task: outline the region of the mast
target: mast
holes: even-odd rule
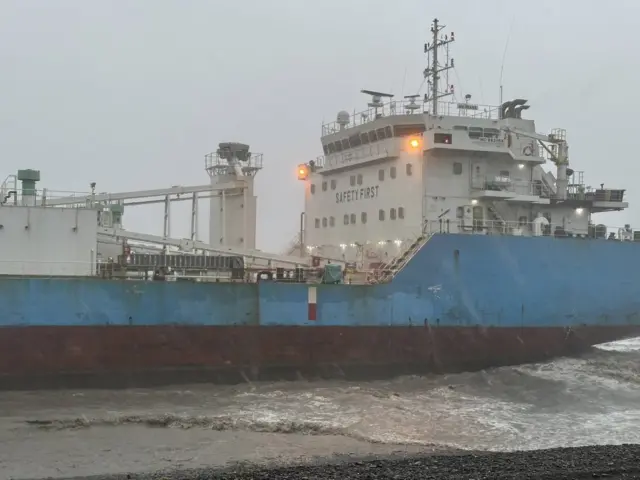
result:
[[[438,100],[453,94],[453,90],[448,84],[444,91],[439,90],[440,73],[448,70],[454,66],[453,59],[448,59],[448,45],[455,40],[453,31],[449,37],[448,35],[440,36],[440,32],[447,26],[440,25],[437,18],[433,20],[431,28],[432,38],[432,42],[424,44],[424,51],[431,60],[428,67],[424,71],[424,78],[427,79],[430,89],[430,94],[425,94],[424,101],[426,103],[431,102],[431,114],[438,115]],[[440,48],[446,48],[447,59],[442,67],[439,63],[438,54]]]

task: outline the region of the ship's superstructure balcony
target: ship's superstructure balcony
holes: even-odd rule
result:
[[[541,181],[527,181],[513,180],[510,176],[502,175],[490,175],[486,176],[476,176],[472,177],[471,182],[472,198],[487,199],[529,203],[549,203],[554,193]]]
[[[343,121],[339,119],[322,125],[322,136],[334,134],[344,130],[354,128],[372,122],[381,118],[392,116],[402,116],[430,114],[425,103],[416,103],[416,99],[408,100],[393,100],[382,103],[376,107],[370,107],[363,111],[355,112]],[[481,105],[462,102],[438,102],[438,113],[433,117],[444,116],[499,120],[500,106]]]

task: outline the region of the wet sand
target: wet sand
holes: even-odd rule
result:
[[[224,467],[237,462],[266,463],[283,463],[312,461],[316,457],[336,457],[348,452],[352,456],[388,455],[401,450],[408,453],[431,451],[423,447],[376,444],[340,436],[315,436],[300,434],[262,433],[238,431],[216,431],[200,429],[155,429],[143,426],[130,425],[118,427],[96,427],[78,430],[19,432],[4,431],[0,445],[0,479],[62,478],[123,473],[139,473],[152,471],[212,467]]]

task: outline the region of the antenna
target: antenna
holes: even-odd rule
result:
[[[360,92],[369,95],[373,98],[371,100],[368,104],[369,108],[374,108],[374,119],[380,118],[382,115],[378,113],[378,109],[383,108],[384,104],[381,98],[387,98],[391,99],[395,95],[386,93],[369,90],[364,89]]]
[[[424,52],[429,54],[431,60],[430,64],[424,71],[424,78],[427,79],[430,87],[430,95],[425,93],[424,102],[431,102],[431,114],[438,115],[438,101],[439,99],[453,94],[453,86],[447,85],[446,90],[442,92],[439,89],[440,73],[448,70],[454,66],[454,59],[447,59],[443,67],[438,63],[438,52],[440,48],[447,47],[451,43],[455,41],[454,32],[449,35],[440,36],[440,32],[447,26],[441,25],[436,17],[433,21],[431,29],[432,37],[432,44],[426,43],[424,47]]]

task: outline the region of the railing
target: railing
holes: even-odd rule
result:
[[[3,206],[16,206],[53,207],[62,207],[65,205],[49,205],[49,201],[63,198],[67,199],[72,198],[82,198],[85,202],[78,204],[72,204],[67,207],[72,208],[82,208],[90,206],[92,193],[88,192],[76,192],[60,190],[51,190],[44,188],[41,190],[28,190],[24,196],[22,189],[16,189],[4,203],[0,203],[0,208]],[[106,202],[102,201],[97,203],[104,206],[108,204],[119,203],[116,201]],[[107,192],[96,193],[96,195],[106,195]]]
[[[479,219],[457,219],[455,220],[431,220],[424,223],[423,231],[430,235],[438,233],[443,234],[495,235],[543,237],[547,236],[571,238],[584,238],[598,240],[609,240],[632,241],[640,243],[640,230],[635,231],[628,225],[621,227],[613,227],[600,224],[592,224],[583,229],[554,223],[507,221]]]
[[[386,158],[390,156],[388,149],[383,144],[377,143],[351,149],[347,151],[330,154],[325,156],[322,163],[324,168],[337,168],[347,166],[353,163],[357,163],[365,159],[382,158]]]
[[[550,198],[551,193],[546,185],[541,181],[520,181],[512,180],[510,177],[497,175],[495,176],[476,176],[472,177],[471,184],[473,190],[505,192],[513,193],[517,195],[539,196],[543,198]]]
[[[218,171],[223,171],[234,168],[232,167],[227,159],[222,157],[218,152],[213,152],[205,155],[205,169],[214,173]],[[243,160],[239,160],[238,163],[242,170],[249,173],[263,168],[263,153],[249,153],[247,158]]]
[[[391,101],[380,104],[378,108],[371,107],[358,112],[354,111],[343,126],[336,121],[326,123],[322,125],[322,135],[324,136],[339,132],[343,128],[349,128],[368,123],[382,117],[397,115],[412,115],[429,113],[431,104],[420,101],[401,100],[397,101]],[[437,115],[476,118],[499,119],[500,107],[496,106],[469,104],[462,102],[438,102],[438,110]]]

